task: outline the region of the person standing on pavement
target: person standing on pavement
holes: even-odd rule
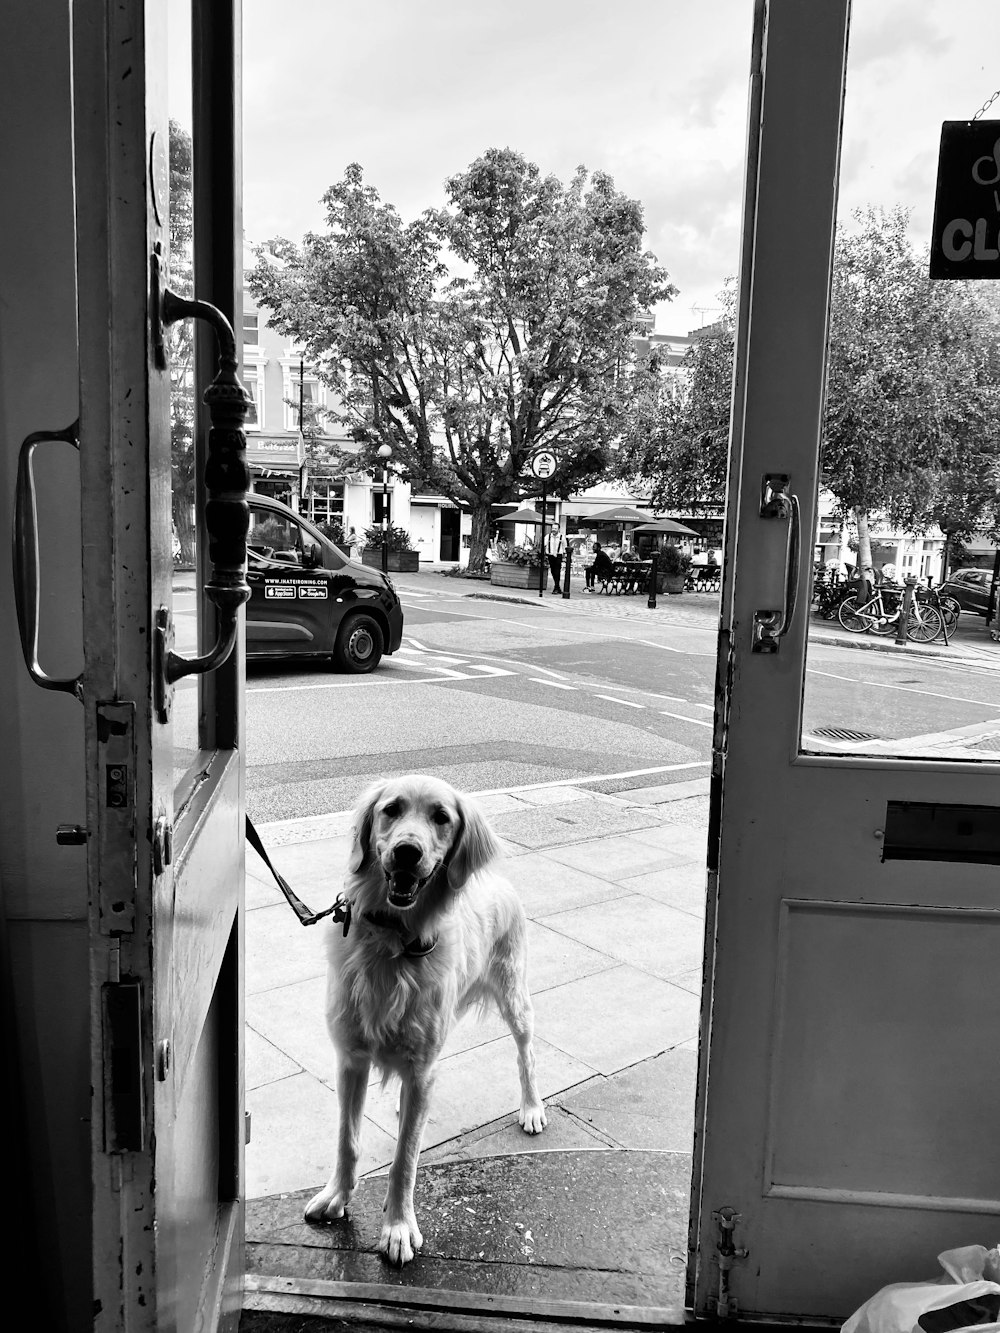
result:
[[[560,528],[553,528],[547,534],[546,543],[548,562],[554,583],[553,594],[561,594],[561,573],[565,547],[565,537]]]
[[[355,527],[352,525],[349,530],[345,539],[345,544],[348,548],[349,559],[356,561],[360,559],[360,539]]]

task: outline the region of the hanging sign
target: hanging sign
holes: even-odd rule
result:
[[[929,274],[932,279],[1000,279],[1000,122],[993,120],[943,122],[941,136]]]

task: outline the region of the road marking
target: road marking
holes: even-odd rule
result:
[[[534,677],[527,678],[535,683],[551,687],[569,691],[576,691],[578,687],[568,685],[559,681]]]
[[[477,672],[484,677],[496,677],[511,676],[517,673],[501,668],[495,667],[485,663],[472,662],[467,664],[469,670]]]
[[[695,719],[679,714],[663,710],[659,710],[661,715],[684,721],[696,725],[704,726],[710,728],[714,726],[714,721]]]
[[[646,705],[625,700],[616,697],[603,694],[597,694],[596,697],[610,701],[621,705],[638,709],[644,709]]]
[[[969,699],[961,696],[956,696],[939,692],[914,688],[889,682],[881,682],[866,680],[856,677],[847,677],[833,673],[812,669],[812,674],[847,682],[857,686],[890,689],[967,704],[995,709],[1000,709],[1000,703]]]

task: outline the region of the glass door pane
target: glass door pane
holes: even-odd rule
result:
[[[814,529],[803,535],[803,557],[813,569],[801,744],[807,753],[996,761],[1000,755],[1000,652],[987,623],[998,553],[995,533],[1000,515],[997,370],[999,310],[994,282],[932,280],[927,272],[942,122],[972,119],[994,91],[998,78],[982,57],[1000,42],[1000,11],[962,0],[950,11],[947,30],[919,25],[901,42],[887,40],[885,8],[874,0],[857,0],[852,10],[831,313],[827,394],[821,445],[821,480]],[[919,94],[900,106],[897,92],[908,68]],[[901,631],[902,590],[911,581],[916,600]]]

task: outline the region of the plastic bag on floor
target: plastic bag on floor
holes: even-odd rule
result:
[[[954,1333],[966,1329],[981,1333],[1000,1333],[1000,1246],[988,1251],[984,1246],[973,1245],[944,1252],[937,1257],[945,1273],[934,1281],[892,1284],[880,1290],[853,1314],[842,1327],[842,1333]]]

